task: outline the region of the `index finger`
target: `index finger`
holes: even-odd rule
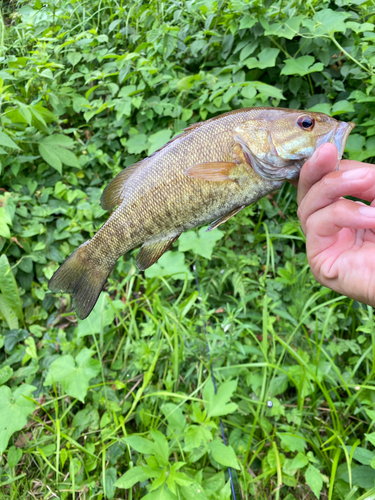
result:
[[[330,143],[325,143],[315,151],[313,155],[303,166],[300,173],[298,184],[297,203],[300,204],[305,196],[312,186],[322,179],[325,175],[334,170],[337,164],[338,152],[336,147]]]

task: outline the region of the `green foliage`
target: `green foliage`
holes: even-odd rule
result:
[[[374,323],[372,310],[319,286],[308,271],[303,235],[296,217],[295,191],[289,186],[245,210],[211,233],[202,228],[183,234],[176,245],[143,274],[135,268],[135,251],[120,259],[91,316],[79,322],[71,311],[70,295],[56,297],[49,293],[46,284],[59,264],[84,241],[92,237],[107,217],[98,203],[104,186],[123,168],[154,152],[189,125],[236,108],[251,106],[279,106],[320,111],[357,123],[345,149],[350,159],[372,162],[375,155],[375,87],[374,5],[370,0],[293,2],[251,0],[203,1],[22,0],[3,3],[4,24],[0,19],[0,176],[0,496],[11,500],[35,497],[166,500],[229,500],[232,494],[226,467],[232,467],[237,498],[364,500],[374,495],[375,463]],[[216,396],[209,373],[212,360],[218,389]],[[198,295],[192,266],[196,265],[202,297]],[[219,417],[223,420],[228,446],[222,442]],[[206,327],[211,356],[207,354],[203,317]]]

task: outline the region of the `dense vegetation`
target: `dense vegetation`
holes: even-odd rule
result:
[[[182,235],[172,250],[143,274],[134,265],[135,250],[120,260],[90,318],[80,322],[71,311],[69,295],[55,296],[48,292],[46,283],[60,263],[80,244],[93,235],[107,217],[98,200],[105,185],[124,167],[151,153],[189,124],[240,107],[266,105],[318,110],[358,124],[346,147],[349,157],[361,160],[375,158],[375,9],[373,0],[295,1],[245,0],[24,0],[4,2],[0,34],[0,174],[0,498],[172,500],[232,499],[227,466],[231,467],[237,499],[371,499],[375,492],[375,335],[372,309],[334,293],[314,282],[307,263],[303,237],[296,215],[295,191],[289,184],[209,234],[202,229]],[[212,363],[218,391],[215,396],[209,370]],[[229,446],[224,449],[219,420],[220,416]],[[193,275],[196,266],[201,298]]]

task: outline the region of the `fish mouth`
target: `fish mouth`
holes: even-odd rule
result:
[[[335,145],[338,151],[338,159],[341,159],[344,151],[347,139],[349,135],[355,126],[355,123],[351,122],[339,122],[329,142]]]

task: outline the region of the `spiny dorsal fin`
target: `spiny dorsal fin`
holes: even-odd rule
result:
[[[184,173],[185,175],[196,178],[212,181],[220,182],[224,181],[231,180],[229,176],[230,172],[238,165],[232,162],[211,162],[209,163],[204,163],[198,164],[188,168]]]
[[[102,194],[100,202],[103,210],[110,210],[114,208],[121,203],[121,193],[124,187],[124,185],[135,171],[140,167],[143,162],[143,160],[128,167],[123,170],[107,185]]]
[[[225,222],[242,210],[246,206],[244,205],[241,206],[235,209],[216,220],[212,222],[206,231],[206,232],[210,232],[221,224]]]
[[[144,243],[137,255],[136,260],[136,264],[140,270],[144,270],[152,265],[166,252],[173,242],[177,240],[180,235],[180,234],[171,238],[162,240],[157,242],[149,243]]]

